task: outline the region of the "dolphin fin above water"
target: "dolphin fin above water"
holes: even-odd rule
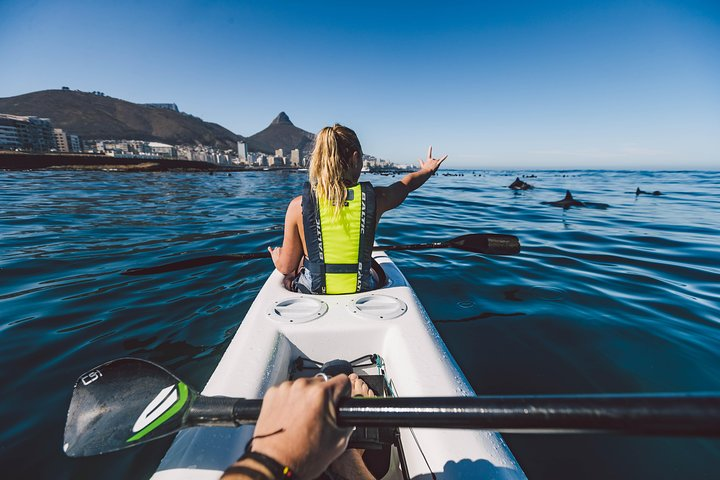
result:
[[[609,205],[602,203],[584,202],[574,199],[570,191],[566,189],[566,195],[562,200],[550,202],[540,202],[544,204],[560,207],[567,209],[574,206],[580,207],[603,208],[607,208]]]
[[[542,202],[540,203],[545,204],[564,208],[568,208],[572,206],[584,206],[583,202],[574,199],[570,191],[566,189],[566,195],[562,200],[550,202]]]
[[[514,190],[526,190],[534,188],[533,185],[531,185],[519,179],[519,177],[516,177],[515,181],[514,181],[507,187]]]
[[[637,196],[641,195],[641,194],[657,196],[662,195],[662,192],[655,190],[657,191],[650,192],[644,191],[637,187],[635,194]]]

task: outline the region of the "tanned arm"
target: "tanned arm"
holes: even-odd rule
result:
[[[298,196],[291,201],[288,207],[285,220],[284,231],[283,247],[268,247],[268,250],[271,254],[275,267],[284,275],[292,274],[296,273],[303,255],[303,246],[298,223],[302,221],[302,206],[301,208],[302,197]]]
[[[377,212],[378,218],[385,212],[397,207],[407,198],[408,194],[421,186],[436,172],[447,157],[445,154],[441,159],[432,158],[432,146],[429,146],[428,155],[426,161],[420,160],[420,169],[407,175],[399,181],[387,187],[376,187],[377,199]]]

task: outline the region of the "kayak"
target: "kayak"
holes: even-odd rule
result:
[[[384,252],[374,252],[373,256],[387,277],[381,288],[368,292],[344,295],[306,295],[288,291],[282,284],[283,275],[275,270],[264,284],[202,392],[206,396],[261,398],[268,388],[288,379],[312,374],[316,365],[335,360],[368,360],[356,363],[354,372],[376,379],[380,377],[387,394],[400,397],[428,397],[475,396],[474,391],[457,365],[405,277]],[[458,479],[480,478],[525,479],[525,474],[498,433],[477,430],[401,428],[389,444],[383,447],[388,452],[387,471],[381,477],[388,480],[428,478]],[[184,430],[177,435],[152,478],[156,480],[217,479],[242,453],[253,432],[253,425],[237,427],[195,427]]]

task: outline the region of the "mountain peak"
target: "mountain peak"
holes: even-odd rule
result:
[[[280,112],[280,114],[270,123],[273,124],[284,124],[293,125],[288,116],[285,112]]]
[[[313,147],[314,143],[315,135],[299,128],[292,123],[285,112],[281,112],[265,129],[247,138],[249,142],[255,146],[256,151],[262,151],[268,153],[274,152],[278,149],[283,149],[286,153],[294,149],[298,149],[305,154],[309,154]]]

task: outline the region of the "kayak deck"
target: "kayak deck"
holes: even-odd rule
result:
[[[389,282],[382,288],[371,292],[345,295],[306,295],[287,291],[282,284],[283,276],[275,269],[259,293],[234,337],[202,392],[206,396],[261,398],[268,388],[288,379],[293,361],[299,356],[323,362],[335,359],[351,360],[369,354],[378,354],[384,359],[387,376],[397,397],[442,396],[471,396],[474,392],[452,357],[406,279],[392,261],[382,252],[375,252],[374,257],[384,270]],[[525,475],[500,436],[493,432],[470,430],[402,428],[400,433],[410,478],[432,478],[431,471],[445,479],[477,478],[525,479]],[[156,480],[179,479],[215,479],[240,456],[253,431],[253,425],[236,428],[192,428],[179,433],[152,478]],[[390,471],[385,478],[402,478],[401,474]]]

